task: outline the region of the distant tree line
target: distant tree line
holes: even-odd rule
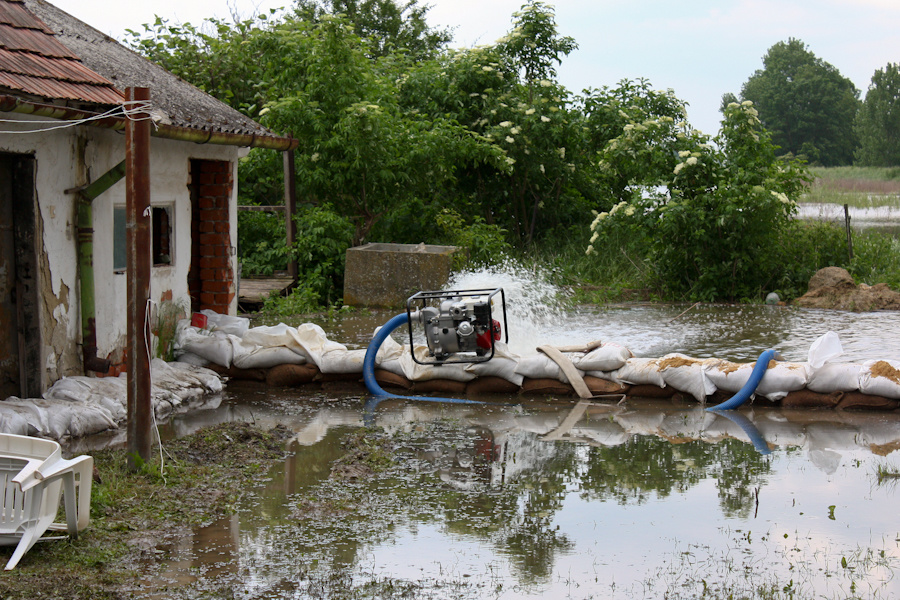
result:
[[[834,66],[815,56],[801,40],[790,38],[772,46],[763,58],[763,68],[755,72],[743,85],[739,98],[730,93],[723,97],[722,107],[736,100],[751,100],[759,113],[761,121],[771,134],[773,141],[784,152],[802,158],[811,164],[826,166],[842,166],[856,164],[863,166],[900,166],[900,74],[896,62],[876,71],[863,101],[859,100],[860,93],[849,79],[843,77]]]

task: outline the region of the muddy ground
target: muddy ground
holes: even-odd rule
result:
[[[290,432],[280,427],[266,432],[245,423],[230,423],[199,431],[188,437],[166,443],[162,460],[157,454],[136,473],[128,471],[126,450],[105,450],[93,454],[96,468],[92,493],[91,526],[76,539],[42,542],[33,547],[14,570],[0,575],[0,599],[65,599],[118,600],[133,597],[139,586],[139,573],[150,571],[167,555],[166,546],[189,528],[213,522],[217,517],[231,512],[243,491],[248,489],[247,480],[258,479],[268,472],[271,465],[284,457],[284,441]],[[12,553],[13,547],[0,548],[0,560],[5,562]]]

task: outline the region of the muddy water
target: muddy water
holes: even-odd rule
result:
[[[762,597],[889,598],[900,594],[900,522],[896,518],[899,480],[878,476],[878,469],[900,470],[900,419],[897,415],[775,410],[760,404],[729,417],[707,413],[695,404],[590,402],[496,398],[482,406],[393,401],[377,403],[344,388],[269,390],[232,383],[224,397],[168,423],[163,435],[180,435],[205,425],[237,419],[291,428],[290,456],[232,517],[199,529],[180,541],[162,572],[148,576],[136,597],[333,598],[680,598],[737,596]],[[893,313],[856,314],[763,307],[622,306],[527,318],[548,343],[595,339],[617,341],[646,356],[675,352],[752,361],[765,348],[776,347],[791,360],[803,360],[811,341],[829,329],[840,333],[847,361],[900,357],[900,315]],[[393,460],[387,469],[374,474],[360,464],[338,462],[364,426],[363,441],[382,448]],[[339,323],[323,323],[331,338],[361,345],[384,315],[357,316]],[[511,340],[532,335],[525,326],[511,334]]]

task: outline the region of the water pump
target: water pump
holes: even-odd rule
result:
[[[410,347],[414,349],[413,334],[413,322],[421,324],[432,361],[424,362],[413,353],[413,358],[418,364],[435,365],[454,363],[475,363],[488,361],[494,356],[495,342],[501,340],[501,330],[505,329],[506,319],[505,295],[502,288],[487,289],[431,291],[420,292],[410,297],[407,302],[407,311],[410,340]],[[499,295],[504,326],[493,316],[494,300]],[[506,331],[506,342],[508,342],[508,331]]]

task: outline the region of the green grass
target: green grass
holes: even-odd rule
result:
[[[882,206],[900,206],[900,167],[881,168],[877,167],[836,167],[824,168],[820,167],[810,169],[815,178],[799,201],[805,202],[847,205],[858,208],[872,208]]]

